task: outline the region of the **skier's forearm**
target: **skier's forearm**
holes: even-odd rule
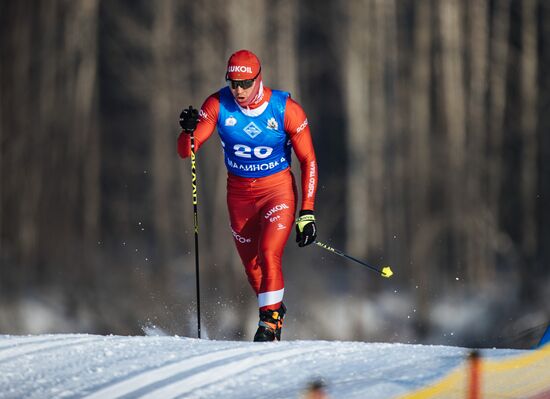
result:
[[[299,134],[295,134],[292,138],[292,143],[294,151],[300,164],[301,174],[302,204],[301,209],[314,210],[315,195],[316,195],[318,180],[318,173],[316,157],[308,125]]]
[[[313,154],[306,158],[301,164],[301,177],[302,199],[302,203],[301,210],[314,210],[314,205],[318,179],[317,176],[317,165],[314,152]]]

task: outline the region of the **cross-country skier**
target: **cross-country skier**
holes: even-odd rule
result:
[[[268,88],[263,85],[260,62],[256,55],[247,50],[239,50],[228,59],[226,75],[228,85],[207,98],[199,112],[190,108],[181,112],[180,121],[183,130],[178,139],[178,153],[183,158],[190,156],[190,139],[188,133],[194,129],[196,150],[208,139],[217,126],[225,156],[225,163],[228,171],[227,186],[227,200],[231,227],[237,249],[244,266],[250,284],[257,295],[259,308],[259,325],[253,341],[269,341],[280,340],[283,321],[286,309],[283,303],[284,285],[281,261],[284,249],[294,223],[296,228],[296,240],[300,248],[313,243],[316,237],[314,205],[318,176],[316,158],[306,115],[301,106],[291,98],[289,93]],[[297,190],[293,175],[290,169],[292,147],[301,166],[301,210],[295,222]]]

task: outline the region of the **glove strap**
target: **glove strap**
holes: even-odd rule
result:
[[[302,232],[305,226],[310,223],[315,222],[315,216],[312,214],[301,215],[296,221],[296,224],[300,232]]]

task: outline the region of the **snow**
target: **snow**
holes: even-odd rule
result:
[[[436,381],[464,361],[469,349],[461,347],[332,341],[286,341],[271,343],[205,340],[173,336],[106,336],[82,334],[56,334],[49,335],[16,336],[0,335],[0,398],[135,398],[210,398],[214,397],[235,398],[299,398],[312,381],[322,381],[330,398],[393,398]],[[484,349],[481,354],[486,357],[498,358],[518,354],[525,351],[502,349]]]

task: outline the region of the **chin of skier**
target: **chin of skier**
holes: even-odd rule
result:
[[[191,108],[181,111],[180,122],[183,130],[178,139],[178,153],[183,159],[191,155],[189,132],[194,130],[196,151],[210,137],[216,128],[220,137],[227,169],[227,202],[232,233],[249,282],[258,298],[259,314],[259,325],[253,341],[269,341],[280,340],[286,308],[283,303],[284,283],[281,261],[284,249],[294,224],[296,232],[296,241],[301,248],[315,242],[316,234],[314,204],[318,178],[316,158],[306,115],[301,106],[291,98],[289,93],[268,88],[262,83],[261,64],[256,55],[247,50],[240,50],[231,55],[227,63],[226,78],[228,85],[207,98],[198,113]],[[301,176],[301,198],[299,215],[295,221],[298,192],[290,167],[291,159],[291,148],[300,162]]]

